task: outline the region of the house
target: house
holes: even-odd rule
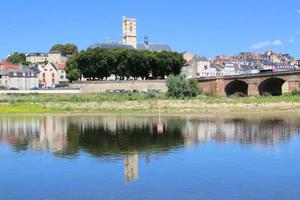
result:
[[[45,66],[41,65],[38,66],[39,75],[38,73],[39,79],[39,83],[40,87],[46,88],[51,87],[55,87],[55,85],[59,84],[59,83],[68,81],[65,70],[65,64],[57,64],[49,63]]]
[[[68,60],[68,57],[61,54],[61,52],[57,51],[53,51],[49,53],[48,52],[48,56],[47,60],[49,63],[58,64],[66,64]]]
[[[26,57],[26,62],[31,62],[29,63],[36,64],[45,63],[48,59],[48,54],[46,53],[29,53],[31,54],[27,54]]]
[[[19,64],[14,64],[8,61],[0,61],[0,71],[11,70],[16,70],[21,68],[21,65]]]
[[[190,52],[186,51],[188,52],[185,52],[182,54],[186,64],[190,64],[190,63],[192,60],[194,56],[194,54]]]
[[[31,63],[34,64],[41,64],[47,62],[53,63],[56,64],[64,64],[68,61],[68,57],[63,55],[58,51],[53,51],[49,53],[31,53],[26,55],[26,61]]]
[[[222,63],[222,73],[221,71],[222,76],[231,76],[240,74],[240,70],[237,64],[230,62],[226,62]]]
[[[58,70],[56,66],[52,63],[49,63],[45,66],[40,65],[38,66],[39,74],[39,83],[40,87],[46,88],[49,87],[53,87],[57,84],[59,84],[58,74]]]
[[[61,64],[56,64],[56,65],[58,72],[58,80],[60,83],[63,82],[67,82],[68,80],[66,75],[66,71],[65,70],[66,64],[60,63]]]
[[[37,73],[34,72],[26,66],[22,66],[22,68],[18,69],[16,69],[4,70],[0,72],[0,85],[5,87],[9,89],[10,88],[15,88],[21,90],[30,90],[30,89],[38,87],[39,83]]]
[[[217,75],[216,71],[217,72],[215,67],[211,67],[211,64],[209,60],[205,57],[196,55],[188,62],[186,62],[182,69],[181,74],[188,78],[192,78],[209,77],[215,76]],[[188,61],[187,59],[186,61]]]

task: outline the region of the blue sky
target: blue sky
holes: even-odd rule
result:
[[[280,52],[288,52],[300,59],[300,2],[295,0],[187,0],[183,1],[167,0],[88,0],[81,1],[68,0],[11,0],[0,2],[1,9],[0,14],[1,29],[0,34],[0,58],[4,58],[10,53],[15,51],[28,52],[47,52],[54,43],[76,43],[81,50],[94,43],[110,40],[121,40],[121,17],[125,16],[137,18],[139,40],[142,41],[145,34],[149,36],[150,42],[161,43],[168,43],[175,51],[190,51],[210,58],[219,54],[231,55],[243,51],[253,51],[260,52],[269,49]]]

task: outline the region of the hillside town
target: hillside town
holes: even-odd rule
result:
[[[77,50],[73,52],[63,52],[52,48],[48,53],[40,52],[23,53],[24,58],[24,62],[11,61],[9,57],[19,53],[10,54],[6,59],[0,60],[0,85],[1,89],[18,90],[28,90],[49,89],[66,86],[69,81],[67,78],[66,65],[69,60],[78,53],[76,45],[70,44],[66,44],[71,46]],[[253,52],[242,52],[233,56],[219,55],[212,59],[202,56],[194,54],[188,51],[181,53],[184,64],[180,66],[182,75],[188,79],[196,78],[232,76],[239,75],[254,74],[268,71],[273,72],[300,69],[300,60],[296,60],[292,55],[285,53],[278,53],[268,50],[261,54]],[[104,43],[97,43],[88,47],[88,49],[117,50],[115,49],[131,50],[139,52],[152,52],[156,53],[167,52],[173,52],[171,48],[168,44],[154,43],[149,43],[149,37],[146,35],[143,42],[138,42],[137,37],[137,26],[136,19],[124,17],[122,19],[123,24],[122,29],[122,41],[112,41]],[[107,74],[106,80],[144,80],[144,77],[126,75],[127,77],[118,76],[118,74],[105,73],[102,69],[102,74]],[[145,75],[147,79],[166,79],[165,73],[153,75],[153,68]],[[85,78],[84,74],[79,74],[81,81],[89,81],[89,77]]]
[[[203,56],[195,55],[190,52],[184,52],[183,56],[186,62],[182,69],[182,73],[188,78],[215,77],[240,75],[254,74],[266,71],[270,71],[274,72],[291,70],[300,69],[300,60],[296,60],[294,57],[289,54],[276,53],[269,50],[261,54],[257,53],[246,52],[242,52],[237,55],[231,56],[220,55],[210,60]]]
[[[4,88],[12,90],[32,90],[42,88],[52,88],[64,82],[67,82],[66,74],[65,69],[67,60],[68,61],[69,57],[65,56],[60,52],[50,52],[48,53],[32,53],[26,54],[26,61],[27,65],[20,63],[13,63],[7,60],[0,61],[0,85],[4,90]]]

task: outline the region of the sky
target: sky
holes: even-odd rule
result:
[[[165,43],[170,45],[173,50],[178,52],[189,51],[193,53],[211,58],[217,55],[233,55],[239,52],[262,52],[268,49],[278,52],[288,53],[300,59],[300,1],[296,0],[186,0],[182,1],[171,0],[52,0],[2,0],[0,4],[0,58],[4,58],[9,54],[16,51],[21,52],[48,52],[52,45],[59,43],[75,43],[81,51],[93,44],[108,41],[122,41],[122,16],[135,17],[137,21],[138,40],[142,43],[145,34],[149,35],[149,41],[153,43]]]

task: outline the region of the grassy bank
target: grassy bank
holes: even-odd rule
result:
[[[164,101],[164,113],[168,114],[177,113],[214,113],[237,112],[268,112],[289,111],[300,112],[300,96],[287,95],[276,97],[233,97],[229,98],[223,97],[203,96],[199,96],[195,98],[183,99],[169,99],[165,94],[136,94],[134,93],[130,94],[47,94],[19,94],[0,96],[0,114],[25,114],[30,113],[34,114],[47,113],[129,113],[157,113],[156,103],[159,98]]]

